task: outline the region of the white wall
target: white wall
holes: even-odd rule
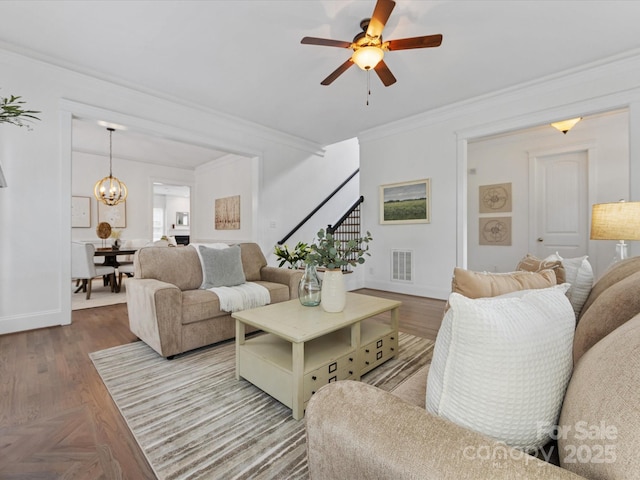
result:
[[[196,169],[196,181],[194,203],[196,211],[194,217],[192,242],[240,242],[255,241],[254,206],[254,197],[259,193],[254,191],[252,179],[254,172],[253,159],[236,155],[228,155]],[[240,195],[240,230],[215,230],[215,200]]]
[[[637,119],[640,96],[640,58],[638,54],[592,65],[472,100],[415,116],[365,132],[359,136],[361,152],[361,189],[366,198],[374,198],[379,185],[428,177],[432,179],[432,219],[430,224],[404,225],[395,226],[381,225],[377,222],[378,207],[373,201],[365,204],[366,227],[373,232],[372,258],[366,271],[365,283],[368,287],[438,298],[447,298],[454,266],[467,266],[467,154],[466,143],[470,139],[546,124],[552,121],[628,107],[630,119]],[[415,257],[415,277],[412,284],[393,283],[390,279],[390,249],[413,249]],[[640,145],[632,141],[630,146],[631,176],[637,179],[640,166]],[[626,181],[631,190],[630,200],[640,200],[638,186],[631,183],[628,177],[620,178],[619,170],[615,175],[615,182]],[[629,139],[640,138],[640,122],[634,121],[630,123]],[[640,252],[636,241],[631,248],[632,255]]]
[[[337,186],[351,171],[352,143],[326,148],[326,153],[317,145],[193,105],[144,93],[142,88],[133,90],[43,63],[0,49],[0,70],[3,74],[3,94],[22,95],[30,109],[42,111],[33,131],[5,125],[0,128],[0,159],[9,187],[0,190],[0,333],[70,323],[70,286],[71,130],[73,116],[129,125],[140,131],[165,136],[258,159],[252,183],[254,219],[254,238],[267,253],[288,229],[296,225],[321,199],[311,197],[321,179],[330,179]],[[636,56],[597,65],[419,115],[365,132],[360,137],[360,189],[366,200],[363,206],[363,228],[373,233],[372,256],[358,272],[369,287],[442,298],[448,294],[453,266],[466,264],[466,140],[561,119],[629,106],[631,179],[640,177],[640,88],[640,59]],[[432,220],[430,224],[397,226],[378,225],[378,185],[427,177],[432,178]],[[390,248],[414,249],[416,270],[414,284],[394,284],[389,279]],[[640,200],[638,182],[631,184],[631,200]],[[333,218],[318,222],[317,228],[333,222]],[[197,180],[196,196],[205,185]],[[631,254],[638,252],[637,242],[632,245]],[[151,192],[144,199],[151,205]],[[342,162],[343,152],[350,160]],[[310,240],[311,233],[300,239]]]
[[[181,141],[258,158],[262,164],[275,163],[267,166],[272,189],[291,192],[292,186],[278,177],[278,170],[315,156],[320,161],[324,150],[318,145],[193,105],[144,93],[144,88],[133,90],[70,71],[5,50],[0,50],[3,95],[21,95],[30,109],[42,111],[32,131],[8,125],[0,127],[0,159],[9,187],[0,189],[0,334],[29,329],[70,323],[71,318],[70,245],[72,234],[70,217],[72,193],[82,194],[72,190],[72,158],[71,141],[73,116],[127,125],[143,133],[163,135]],[[151,231],[151,217],[137,219],[135,204],[147,202],[147,212],[152,208],[151,184],[144,185],[144,172],[134,173],[128,201],[128,228],[140,229],[130,233],[132,237],[145,236]],[[256,231],[256,241],[266,234],[265,222]],[[176,172],[162,172],[156,176],[172,176]],[[260,207],[269,212],[273,210],[268,203]],[[274,240],[270,236],[263,244],[272,245]],[[104,167],[93,171],[91,177],[102,172]],[[182,179],[189,181],[193,178],[186,174]],[[293,202],[288,211],[296,208]]]
[[[529,153],[558,150],[579,146],[589,146],[596,152],[591,170],[597,172],[597,177],[590,180],[594,183],[594,202],[598,203],[629,199],[629,131],[628,112],[624,110],[595,116],[583,119],[566,135],[547,125],[470,142],[468,146],[468,171],[474,169],[476,173],[468,175],[468,269],[480,271],[512,271],[520,260],[529,250]],[[512,208],[512,246],[479,246],[479,186],[511,182],[513,198]],[[608,266],[613,255],[608,253],[615,242],[593,241],[589,247],[594,253],[590,258],[597,277]]]

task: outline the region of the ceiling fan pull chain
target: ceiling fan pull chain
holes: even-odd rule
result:
[[[366,104],[368,107],[369,103],[369,98],[371,94],[370,85],[370,70],[368,70],[366,71],[367,75],[367,93]]]

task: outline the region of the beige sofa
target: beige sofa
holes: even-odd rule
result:
[[[204,279],[199,255],[194,246],[190,246],[166,247],[155,246],[142,248],[136,252],[134,259],[134,277],[128,280],[126,287],[129,322],[131,331],[161,355],[170,358],[177,354],[235,337],[235,322],[230,313],[221,310],[219,297],[209,290],[199,289]],[[240,243],[242,267],[247,282],[255,282],[269,289],[271,304],[298,298],[298,284],[302,275],[300,271],[266,266],[267,262],[259,246],[254,243]]]
[[[555,444],[547,445],[546,453],[555,449],[558,466],[538,459],[425,411],[426,368],[414,375],[390,393],[362,383],[349,381],[333,383],[322,388],[311,398],[306,413],[308,460],[311,479],[538,479],[637,479],[640,474],[640,321],[640,256],[616,264],[593,287],[581,313],[574,337],[574,369],[564,400],[558,425],[565,429]]]

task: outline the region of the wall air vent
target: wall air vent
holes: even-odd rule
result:
[[[391,250],[391,281],[411,283],[412,282],[413,266],[412,257],[413,252],[410,250]]]

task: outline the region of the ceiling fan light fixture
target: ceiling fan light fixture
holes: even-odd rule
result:
[[[384,56],[384,52],[381,48],[374,46],[365,46],[357,49],[354,53],[352,57],[353,62],[359,67],[363,70],[368,70],[372,69],[382,60]]]
[[[557,122],[551,123],[551,127],[552,126],[558,130],[565,134],[579,122],[582,118],[583,117],[576,117],[578,118],[569,119]]]

